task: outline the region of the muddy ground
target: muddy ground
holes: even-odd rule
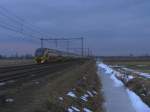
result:
[[[102,105],[103,99],[101,94],[100,93],[100,82],[97,77],[96,70],[96,66],[95,61],[87,60],[85,61],[76,61],[76,63],[73,63],[66,67],[62,70],[57,72],[46,75],[42,77],[38,77],[38,78],[22,82],[17,83],[11,87],[5,88],[0,87],[0,112],[67,112],[68,109],[72,109],[72,107],[76,107],[78,109],[82,112],[84,109],[88,109],[94,112],[102,112]],[[75,94],[75,97],[69,96],[68,93],[71,92]],[[88,96],[85,102],[84,96]]]

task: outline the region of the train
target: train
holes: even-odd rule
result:
[[[35,52],[35,62],[39,64],[41,64],[51,62],[62,61],[66,60],[73,59],[81,58],[81,56],[77,54],[73,53],[70,53],[54,49],[44,48],[38,48]]]

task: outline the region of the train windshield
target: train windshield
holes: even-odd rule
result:
[[[38,49],[37,49],[35,53],[35,56],[43,56],[44,54],[44,49],[40,49],[42,48]]]

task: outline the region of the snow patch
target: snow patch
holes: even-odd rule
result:
[[[80,97],[83,101],[87,102],[88,100],[89,95],[88,94],[84,94],[86,95]]]
[[[123,68],[124,70],[135,73],[136,74],[145,78],[150,78],[150,74],[148,73],[144,73],[131,69],[127,68]]]
[[[127,68],[122,68],[123,70],[131,72],[135,72],[135,70]]]
[[[4,82],[0,82],[0,86],[4,86],[6,83]]]
[[[63,97],[59,97],[59,100],[63,101]]]
[[[68,112],[79,112],[81,111],[77,108],[73,106],[72,105],[69,109],[68,107]]]
[[[73,112],[75,111],[71,108],[68,108],[68,112]]]
[[[101,63],[97,65],[99,66],[99,67],[103,69],[104,69],[106,74],[111,74],[113,71],[110,67],[105,64]]]
[[[76,93],[70,92],[68,92],[67,95],[71,97],[75,98],[78,97],[74,94]]]
[[[141,67],[145,67],[147,65],[137,65],[135,66]]]
[[[146,73],[139,73],[139,75],[145,77],[146,78],[150,78],[150,74]]]
[[[70,107],[77,112],[79,112],[81,111],[77,108],[73,106]]]
[[[110,77],[114,82],[115,87],[120,87],[124,85],[121,81],[116,78],[117,75],[121,75],[119,73],[115,71],[105,64],[102,63],[98,65],[99,67],[105,70],[105,73],[112,75]]]
[[[124,85],[119,79],[116,78],[118,77],[122,77],[127,76],[126,79],[127,77],[127,81],[131,80],[135,77],[128,75],[124,74],[120,74],[120,73],[115,71],[108,66],[102,63],[97,65],[99,66],[97,67],[99,67],[105,70],[105,73],[110,75],[110,77],[114,82],[116,87],[120,87]],[[143,102],[139,96],[138,96],[133,92],[128,89],[127,88],[127,92],[130,99],[134,108],[135,108],[136,112],[150,112],[150,107],[149,107]],[[127,71],[132,72],[141,76],[148,78],[150,78],[150,74],[143,73],[130,69],[126,68],[122,68]]]
[[[91,97],[95,96],[91,93],[93,92],[88,91],[87,92],[90,96]]]
[[[120,87],[124,85],[121,81],[116,78],[114,74],[113,75],[112,73],[111,78],[114,82],[114,86],[116,87]]]
[[[128,89],[127,88],[127,92],[131,101],[134,108],[135,108],[136,112],[150,112],[150,107],[149,107],[143,102],[139,96],[138,96],[133,92]]]
[[[90,110],[91,109],[85,108],[82,110],[85,112],[94,112]]]
[[[96,95],[97,95],[97,92],[93,90],[92,92]]]
[[[134,77],[130,75],[128,76],[128,80],[130,80],[134,79]]]
[[[4,101],[8,103],[13,103],[14,101],[14,99],[12,98],[8,98]]]

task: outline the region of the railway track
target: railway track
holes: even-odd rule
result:
[[[22,79],[29,78],[39,77],[42,76],[47,75],[54,72],[59,71],[76,63],[78,62],[74,61],[69,61],[67,62],[56,63],[48,64],[43,64],[39,65],[35,64],[29,65],[10,67],[6,67],[0,68],[0,83],[8,82],[9,81]]]

